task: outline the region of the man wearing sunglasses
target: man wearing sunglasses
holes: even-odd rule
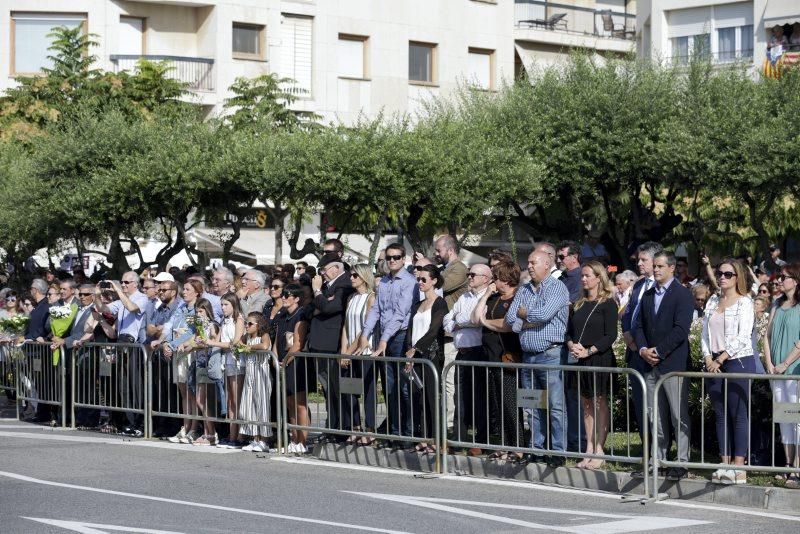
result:
[[[558,245],[557,262],[558,267],[562,272],[560,278],[567,287],[570,294],[570,303],[574,303],[582,296],[580,247],[575,241],[563,241]]]
[[[314,293],[312,304],[312,315],[308,337],[309,352],[316,353],[335,354],[339,352],[340,342],[347,302],[354,290],[340,257],[335,251],[324,253],[317,267],[318,273],[312,280],[312,289]],[[321,359],[317,361],[318,375],[326,395],[329,428],[340,430],[351,430],[351,395],[340,395],[340,366],[337,360]],[[329,435],[322,438],[331,441],[345,441],[345,436]]]
[[[405,269],[406,250],[402,243],[393,243],[386,248],[385,255],[389,273],[382,277],[376,301],[367,316],[359,342],[359,347],[362,351],[369,348],[369,339],[374,331],[380,331],[380,341],[372,356],[405,357],[405,338],[408,327],[412,305],[420,299],[416,278]],[[396,362],[385,365],[386,381],[384,389],[387,393],[389,434],[411,436],[410,399],[409,381],[402,381],[398,387],[401,369]]]

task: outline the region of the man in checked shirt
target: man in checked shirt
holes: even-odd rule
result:
[[[524,363],[546,365],[560,365],[565,351],[564,342],[568,319],[569,301],[569,291],[563,283],[550,276],[553,259],[545,252],[535,251],[528,258],[528,271],[532,281],[519,289],[506,316],[506,321],[520,337]],[[528,389],[547,390],[548,409],[527,409],[532,435],[532,448],[554,451],[565,451],[564,437],[567,424],[564,407],[564,389],[561,371],[535,370],[526,370],[521,371],[522,387]],[[549,456],[545,459],[550,467],[557,467],[565,464],[562,456]],[[533,456],[532,461],[543,460],[538,456]],[[545,434],[549,425],[549,436]],[[549,412],[549,424],[546,417]]]

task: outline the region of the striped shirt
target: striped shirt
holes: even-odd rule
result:
[[[506,315],[506,322],[511,326],[513,331],[519,333],[521,345],[524,352],[537,353],[545,351],[553,344],[564,343],[569,313],[569,292],[564,283],[551,277],[547,277],[541,283],[537,291],[531,283],[526,284],[518,290],[512,303]],[[520,307],[526,308],[526,322],[516,316]]]

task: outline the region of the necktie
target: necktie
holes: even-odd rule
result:
[[[644,294],[649,290],[652,285],[653,281],[647,277],[644,284],[644,290],[640,294],[636,306],[632,315],[631,328],[634,324],[639,314],[641,303],[644,297]]]
[[[655,290],[657,299],[656,297],[654,300],[655,312],[657,314],[665,289],[664,287],[659,285],[660,286],[657,286]]]

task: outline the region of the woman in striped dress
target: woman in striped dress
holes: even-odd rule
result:
[[[352,354],[358,351],[358,342],[367,314],[375,302],[374,283],[374,277],[368,264],[358,264],[353,267],[350,274],[352,286],[356,291],[348,301],[340,345],[340,354]],[[376,427],[375,422],[376,405],[374,368],[373,361],[353,361],[343,358],[340,362],[343,370],[341,375],[364,379],[364,387],[365,397],[364,401],[365,423],[363,430],[369,432],[374,432]],[[355,430],[361,430],[361,412],[357,398],[355,394],[351,404],[354,408],[352,418]],[[359,438],[353,434],[347,441],[353,444],[357,443],[366,445],[372,443],[372,438],[366,437]]]
[[[239,419],[267,424],[241,424],[239,440],[242,440],[242,434],[253,438],[248,445],[242,448],[243,451],[262,452],[269,451],[265,439],[272,435],[272,429],[269,424],[270,418],[270,403],[271,389],[269,351],[271,345],[267,334],[267,325],[264,315],[260,312],[251,312],[247,317],[243,341],[247,346],[247,351],[243,354],[245,362],[245,375],[239,407]]]

